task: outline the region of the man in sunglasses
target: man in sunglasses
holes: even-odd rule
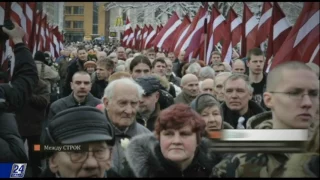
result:
[[[95,178],[118,177],[118,176],[115,172],[111,170],[112,154],[112,148],[114,144],[114,134],[111,126],[101,111],[93,107],[84,106],[82,107],[77,107],[65,110],[55,115],[46,128],[46,135],[45,142],[43,142],[42,147],[48,158],[48,162],[47,167],[39,177],[43,177],[80,178]],[[73,147],[82,147],[79,149],[70,149]]]

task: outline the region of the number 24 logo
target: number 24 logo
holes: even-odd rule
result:
[[[25,165],[19,166],[20,165],[15,165],[13,173],[22,173],[23,172],[25,167],[23,166]]]

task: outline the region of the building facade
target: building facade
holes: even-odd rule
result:
[[[43,12],[47,14],[47,22],[48,22],[53,25],[59,27],[59,31],[62,32],[63,30],[63,12],[64,2],[42,2],[42,6]]]
[[[104,5],[99,3],[93,2],[64,2],[64,25],[65,37],[64,35],[66,41],[71,41],[75,42],[77,41],[92,40],[98,38],[105,37],[106,31],[106,13],[107,13],[104,9]]]

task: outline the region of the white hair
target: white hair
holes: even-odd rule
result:
[[[204,80],[205,79],[214,79],[215,75],[215,72],[211,67],[207,66],[202,68],[201,67],[199,74],[199,78]]]
[[[130,64],[133,59],[134,58],[128,58],[125,62],[125,67],[126,71],[130,72],[129,71],[130,67]]]
[[[197,63],[192,63],[188,68],[186,71],[188,73],[194,74],[194,73],[198,74],[201,68],[201,66]]]
[[[104,91],[104,95],[103,98],[107,98],[109,101],[113,98],[115,87],[118,84],[125,84],[134,87],[138,92],[138,98],[141,99],[143,94],[144,94],[144,91],[142,87],[132,79],[128,78],[122,78],[113,81],[106,87]]]
[[[139,53],[136,53],[132,56],[135,57],[143,54]]]
[[[115,72],[122,72],[120,71],[124,72],[125,70],[125,65],[123,64],[118,65],[115,69]]]

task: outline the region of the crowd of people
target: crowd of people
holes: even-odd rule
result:
[[[235,57],[231,64],[223,63],[219,51],[212,52],[210,65],[206,65],[200,59],[193,59],[189,62],[185,61],[183,50],[176,58],[174,53],[157,52],[153,49],[147,49],[140,52],[114,44],[96,44],[92,42],[68,43],[55,60],[49,52],[36,52],[34,58],[21,39],[25,32],[16,24],[13,30],[3,29],[15,43],[14,51],[16,62],[14,73],[10,84],[1,84],[0,93],[1,106],[0,129],[1,162],[28,162],[28,167],[26,175],[32,177],[198,177],[319,177],[319,66],[311,63],[305,64],[298,61],[285,62],[272,69],[269,73],[265,73],[265,55],[259,48],[250,49],[244,58]],[[223,129],[309,129],[309,139],[306,143],[304,153],[219,153],[211,151],[215,143],[209,136],[210,132]],[[32,149],[35,144],[87,144],[90,150],[81,152],[37,152]],[[27,140],[28,150],[23,146]]]

